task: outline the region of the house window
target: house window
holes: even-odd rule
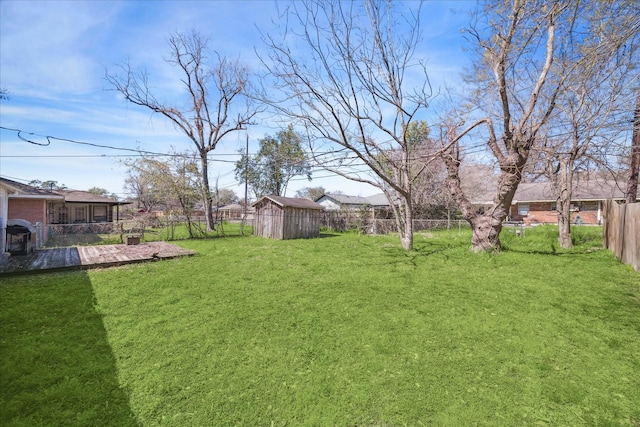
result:
[[[79,223],[85,223],[87,222],[86,211],[86,207],[75,207],[74,210],[74,222]]]
[[[557,209],[557,204],[556,202],[552,202],[551,205],[551,211],[556,211]]]
[[[518,215],[523,216],[527,216],[529,213],[530,208],[529,203],[518,203]]]
[[[93,221],[96,222],[107,222],[107,207],[105,206],[94,206],[93,211]]]
[[[57,211],[57,223],[62,224],[67,224],[69,219],[68,211],[68,207],[59,207]]]

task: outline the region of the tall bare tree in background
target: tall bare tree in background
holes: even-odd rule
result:
[[[473,102],[485,115],[460,132],[464,122],[454,117],[442,124],[441,137],[444,146],[453,144],[445,157],[448,171],[447,186],[465,218],[472,226],[472,250],[477,251],[497,250],[500,246],[499,235],[510,208],[513,197],[520,181],[531,150],[554,109],[555,100],[561,81],[549,82],[550,75],[557,48],[558,20],[564,20],[563,24],[571,24],[568,6],[559,2],[551,4],[534,0],[488,1],[478,13],[478,20],[469,31],[469,38],[476,48],[477,56],[474,69],[473,83],[477,88]],[[467,133],[480,126],[485,127],[486,144],[498,163],[500,171],[492,206],[482,212],[476,211],[467,194],[463,191],[460,179],[461,152],[459,142]],[[549,98],[541,101],[544,90],[550,94]]]
[[[559,246],[563,248],[573,248],[571,233],[571,205],[576,171],[580,168],[587,169],[582,163],[597,164],[606,164],[615,143],[627,132],[629,127],[627,119],[639,82],[637,70],[640,17],[636,15],[637,8],[631,2],[611,1],[580,2],[574,13],[580,17],[575,24],[579,32],[569,39],[564,39],[555,63],[554,72],[562,82],[556,101],[557,107],[550,121],[541,151],[546,163],[546,175],[556,196],[559,232]]]
[[[324,195],[326,192],[325,188],[321,186],[316,187],[304,187],[298,190],[296,190],[295,197],[302,198],[306,198],[310,200],[315,201]]]
[[[413,248],[412,198],[416,180],[421,172],[413,167],[414,145],[405,131],[424,113],[431,95],[429,80],[424,66],[414,55],[420,40],[419,11],[401,11],[396,9],[407,5],[373,0],[362,2],[319,1],[293,2],[288,14],[287,31],[280,40],[272,35],[264,37],[270,52],[263,60],[284,95],[282,99],[270,100],[271,105],[294,121],[303,125],[309,133],[313,159],[327,170],[349,179],[370,184],[384,192],[394,210],[396,223],[403,249]]]
[[[197,237],[199,229],[192,220],[197,202],[201,200],[202,186],[197,157],[186,152],[184,153],[174,153],[166,159],[143,157],[123,162],[128,168],[128,175],[125,181],[125,189],[149,215],[153,209],[162,208],[166,214],[182,217],[186,223],[190,237]]]
[[[629,166],[629,174],[626,192],[626,203],[635,203],[638,197],[638,185],[640,169],[640,89],[637,89],[638,94],[633,121],[633,132]]]
[[[446,168],[440,157],[440,148],[438,142],[430,137],[430,127],[425,120],[412,121],[405,131],[405,136],[411,155],[409,159],[410,174],[415,177],[412,192],[412,206],[414,217],[421,219],[448,219],[451,209],[456,209],[444,185],[446,177]],[[389,158],[394,153],[388,153]]]
[[[605,34],[603,17],[614,17],[614,12],[607,12],[607,8],[615,3],[622,5],[618,12],[628,14],[634,7],[632,2],[599,2],[591,7],[579,0],[553,3],[539,0],[493,0],[485,2],[468,34],[477,54],[473,72],[469,79],[475,89],[472,104],[482,112],[475,115],[476,120],[465,128],[466,120],[453,116],[442,122],[441,137],[444,145],[454,144],[445,158],[448,170],[448,188],[473,229],[472,246],[474,251],[494,250],[500,247],[499,236],[503,221],[507,218],[516,189],[521,181],[532,150],[536,149],[546,137],[560,103],[568,113],[578,116],[578,140],[584,143],[584,126],[588,125],[593,133],[598,130],[598,115],[592,111],[607,108],[610,97],[605,97],[598,108],[591,105],[586,114],[579,101],[571,98],[585,89],[577,76],[582,76],[596,82],[605,75],[596,71],[620,49],[619,40],[602,41]],[[491,207],[478,213],[460,183],[461,148],[460,140],[472,131],[482,129],[488,150],[495,158],[499,167],[499,176]],[[564,147],[555,146],[552,150],[555,154],[572,151],[573,142],[568,138],[563,141]],[[582,156],[584,144],[578,143],[577,154]],[[598,14],[590,15],[599,7]],[[588,91],[586,95],[596,95]]]
[[[207,156],[224,137],[235,131],[244,130],[251,123],[257,112],[248,100],[250,85],[248,69],[239,63],[220,56],[215,53],[210,58],[206,39],[195,31],[187,34],[179,33],[172,35],[169,40],[170,52],[169,63],[179,69],[182,75],[181,81],[186,101],[184,106],[180,99],[169,102],[160,99],[153,92],[147,71],[137,72],[132,69],[128,61],[121,65],[121,73],[106,74],[106,80],[130,102],[148,109],[165,117],[177,127],[195,146],[199,156],[207,230],[214,230],[213,202],[209,180],[209,165]]]

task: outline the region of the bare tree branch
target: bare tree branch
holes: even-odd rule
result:
[[[161,115],[170,121],[193,143],[199,155],[203,186],[203,197],[208,230],[214,229],[213,207],[212,196],[209,183],[209,166],[207,156],[225,136],[233,132],[246,129],[253,121],[259,110],[249,102],[251,89],[248,69],[238,63],[215,54],[217,61],[209,67],[207,52],[207,40],[196,32],[173,34],[169,39],[170,55],[167,62],[177,67],[182,73],[181,83],[191,103],[186,109],[159,101],[152,92],[148,73],[144,71],[138,72],[133,71],[128,60],[120,65],[121,74],[106,72],[105,79],[114,89],[122,94],[127,101],[146,108]]]
[[[412,194],[418,173],[425,169],[411,164],[410,149],[405,138],[405,131],[427,107],[431,96],[429,82],[424,67],[413,57],[419,40],[419,12],[396,13],[400,5],[370,0],[366,0],[363,8],[360,4],[335,1],[313,1],[294,3],[290,16],[298,25],[283,37],[301,42],[300,49],[311,54],[308,61],[296,53],[298,46],[274,40],[274,36],[266,35],[264,41],[270,49],[269,57],[261,60],[275,79],[284,98],[275,101],[272,97],[266,100],[277,111],[303,124],[310,138],[312,157],[324,168],[346,178],[375,185],[386,194],[396,213],[396,220],[403,247],[409,250],[413,244],[412,211]],[[328,145],[337,153],[333,158],[334,166],[322,161],[323,156],[318,154],[319,147],[325,152]],[[415,69],[421,71],[418,82],[407,80],[408,71]],[[356,159],[364,173],[346,169]],[[335,166],[341,156],[343,163]],[[347,160],[345,153],[353,157]]]

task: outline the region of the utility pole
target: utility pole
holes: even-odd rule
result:
[[[241,224],[241,235],[244,235],[244,225],[246,220],[247,214],[248,192],[248,171],[249,153],[248,149],[249,145],[248,133],[246,136],[245,163],[245,176],[244,178],[245,182],[244,197],[243,210],[243,214]]]
[[[633,122],[633,131],[630,160],[630,166],[627,190],[626,193],[626,203],[630,204],[635,203],[638,196],[638,187],[640,167],[640,93],[639,91]]]

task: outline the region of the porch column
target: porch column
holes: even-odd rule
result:
[[[602,222],[602,201],[598,201],[597,204],[598,207],[597,212],[597,216],[598,224],[601,224]]]

